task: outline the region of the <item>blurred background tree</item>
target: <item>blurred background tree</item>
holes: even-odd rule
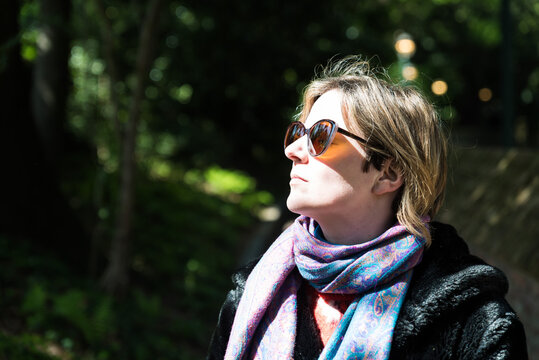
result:
[[[293,118],[303,90],[318,65],[337,55],[361,54],[375,65],[387,67],[392,80],[408,82],[422,89],[437,106],[456,146],[509,146],[534,150],[538,146],[539,46],[539,4],[533,0],[479,0],[472,3],[455,0],[289,1],[151,1],[147,3],[113,0],[17,0],[3,6],[0,39],[0,81],[3,116],[1,138],[4,169],[1,186],[0,239],[3,269],[0,303],[5,310],[0,322],[0,353],[9,358],[47,357],[101,359],[202,358],[232,271],[267,207],[280,202],[286,193],[289,165],[282,153],[282,135],[287,123]]]

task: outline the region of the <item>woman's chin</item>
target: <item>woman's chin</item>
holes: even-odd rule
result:
[[[314,209],[314,208],[311,204],[307,204],[306,202],[296,198],[292,196],[289,196],[287,200],[287,208],[293,213],[310,217],[313,217]]]
[[[300,214],[298,215],[303,215],[302,210],[301,202],[292,195],[289,195],[288,199],[287,197],[287,208],[293,213]]]

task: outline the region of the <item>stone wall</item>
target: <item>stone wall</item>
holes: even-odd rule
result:
[[[437,216],[438,220],[452,224],[470,245],[528,273],[535,279],[539,279],[539,151],[510,149],[480,148],[459,148],[453,150],[450,156],[450,164],[445,205]]]

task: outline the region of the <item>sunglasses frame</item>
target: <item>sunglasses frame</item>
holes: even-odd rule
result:
[[[294,142],[303,136],[308,135],[307,139],[308,143],[308,151],[311,156],[316,157],[323,155],[327,150],[333,141],[336,134],[338,132],[353,139],[370,148],[366,140],[358,136],[343,129],[339,128],[338,124],[334,121],[330,119],[321,119],[313,124],[308,130],[303,123],[299,121],[294,121],[289,125],[285,134],[284,145],[285,149]],[[312,142],[310,134],[312,130],[315,126],[322,122],[327,122],[330,124],[331,130],[327,143],[319,154],[316,154]],[[287,145],[287,140],[289,132],[293,127],[300,125],[302,130],[298,138]]]

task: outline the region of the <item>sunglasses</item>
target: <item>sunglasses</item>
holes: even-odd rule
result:
[[[299,121],[292,122],[287,129],[284,141],[284,147],[285,149],[294,142],[306,134],[308,135],[308,150],[310,155],[314,157],[321,156],[328,148],[332,142],[337,132],[356,140],[362,144],[367,146],[367,142],[366,140],[343,129],[339,128],[337,124],[332,120],[326,119],[318,121],[308,129],[306,129],[303,123]]]

